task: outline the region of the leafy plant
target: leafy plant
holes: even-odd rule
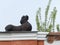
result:
[[[42,21],[41,16],[41,8],[39,8],[36,14],[36,18],[37,30],[40,31],[45,32],[49,32],[53,31],[54,32],[55,25],[56,15],[57,11],[55,6],[53,9],[53,11],[51,11],[51,13],[48,19],[48,16],[50,7],[51,1],[52,0],[49,0],[48,4],[45,11],[45,19],[46,20]],[[56,26],[59,31],[59,25]]]
[[[60,25],[58,23],[56,26],[58,32],[60,32],[60,26],[59,28]]]

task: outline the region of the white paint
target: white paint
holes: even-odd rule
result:
[[[42,33],[38,32],[34,32],[36,33],[30,32],[32,33],[0,33],[0,41],[3,40],[46,40],[46,35],[49,33],[47,32],[40,32]]]
[[[0,41],[3,40],[37,40],[37,33],[0,33]]]
[[[36,40],[46,40],[46,37],[49,32],[38,32],[38,36],[37,34],[38,39]]]

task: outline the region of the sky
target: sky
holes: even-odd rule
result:
[[[5,29],[6,25],[11,24],[16,26],[20,25],[20,20],[23,15],[28,15],[29,16],[29,20],[27,20],[31,23],[32,27],[32,31],[37,31],[36,22],[35,18],[36,20],[35,16],[36,18],[36,13],[39,7],[41,8],[41,11],[42,19],[44,19],[44,16],[45,10],[49,0],[0,0],[0,31],[5,31]],[[49,15],[55,6],[57,9],[56,23],[56,24],[60,24],[59,18],[60,20],[59,14],[60,16],[60,8],[59,3],[60,5],[60,0],[52,0],[50,7]]]

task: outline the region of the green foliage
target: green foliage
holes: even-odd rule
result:
[[[58,32],[60,32],[59,24],[57,24],[56,27]]]
[[[49,2],[46,8],[45,13],[45,29],[46,31],[47,19],[49,10],[51,2],[51,0],[49,0]]]
[[[54,32],[55,23],[56,17],[56,15],[57,11],[55,6],[52,12],[52,18],[50,19],[52,19],[53,31]]]
[[[51,4],[51,0],[49,0],[48,4],[45,11],[45,19],[42,23],[41,14],[41,8],[39,8],[36,15],[36,19],[37,29],[39,31],[45,32],[49,32],[53,31],[54,32],[55,25],[56,15],[57,12],[56,7],[54,7],[52,12],[51,13],[49,19],[48,17],[50,5]],[[58,31],[60,31],[59,26],[58,24],[57,26],[56,26]],[[48,18],[49,20],[47,20]]]
[[[38,30],[40,30],[40,23],[38,18],[38,14],[37,13],[36,17],[37,29]]]
[[[46,32],[51,32],[52,28],[52,24],[50,24],[48,28],[47,27]]]

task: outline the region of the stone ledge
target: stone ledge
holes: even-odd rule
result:
[[[39,31],[7,31],[9,32],[3,31],[5,32],[0,32],[1,33],[37,33]]]
[[[11,31],[13,32],[0,32],[0,41],[9,40],[46,40],[46,35],[49,33],[47,32],[43,32],[31,31],[26,31],[18,32],[20,31],[15,32]]]

